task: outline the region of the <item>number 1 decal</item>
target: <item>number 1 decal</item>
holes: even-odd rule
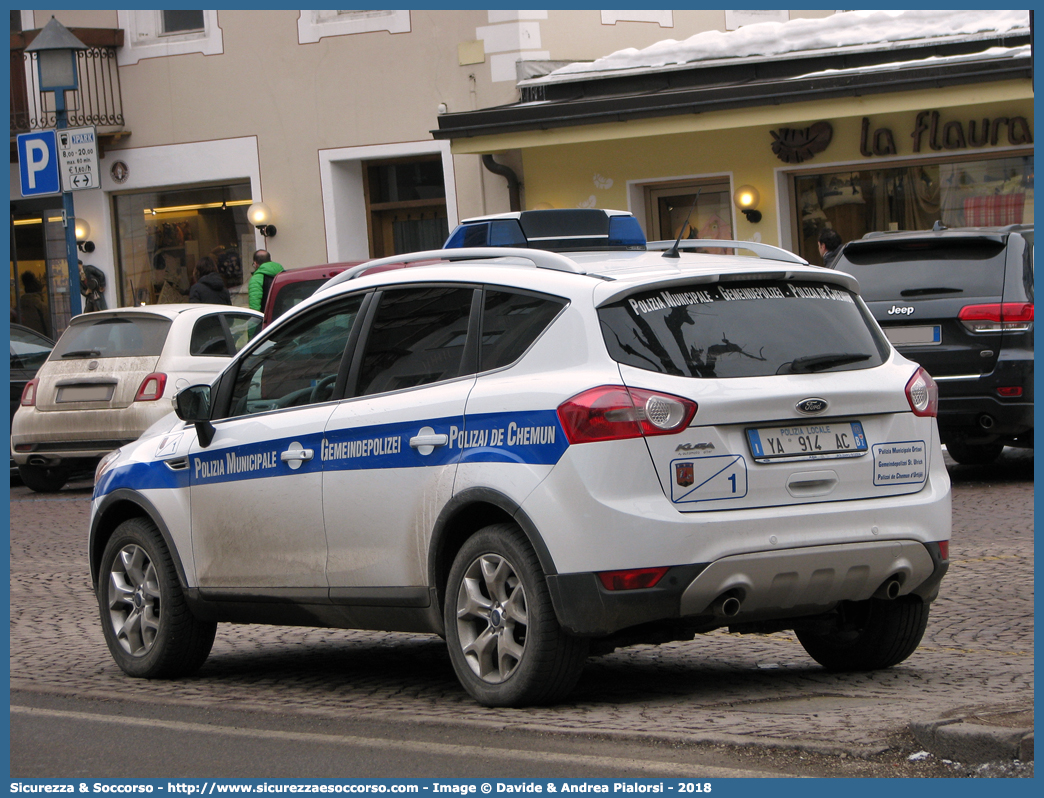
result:
[[[671,481],[671,498],[673,503],[691,503],[742,498],[747,494],[747,471],[744,457],[740,455],[719,455],[713,456],[671,461],[670,471]]]

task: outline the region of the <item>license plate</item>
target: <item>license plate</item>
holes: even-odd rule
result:
[[[115,385],[111,384],[86,384],[60,387],[57,393],[56,402],[110,401],[113,396]]]
[[[927,345],[936,345],[941,344],[941,328],[939,324],[930,326],[904,326],[883,328],[886,336],[894,346]]]
[[[747,429],[746,433],[755,462],[766,462],[779,459],[804,460],[822,459],[863,456],[867,453],[868,447],[861,423],[857,421],[842,422],[799,424]]]

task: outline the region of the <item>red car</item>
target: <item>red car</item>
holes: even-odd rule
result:
[[[287,269],[275,276],[269,289],[266,304],[263,309],[265,326],[291,308],[310,296],[324,282],[348,268],[357,265],[363,261],[340,262],[296,269]]]
[[[291,308],[308,298],[326,281],[347,269],[367,261],[351,261],[285,270],[274,277],[267,296],[264,311],[264,327]],[[404,268],[404,263],[377,265],[370,269],[361,270],[357,276],[395,269]],[[407,266],[422,265],[431,261],[406,264]]]

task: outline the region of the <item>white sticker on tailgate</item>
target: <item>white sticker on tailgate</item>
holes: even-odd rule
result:
[[[719,455],[707,457],[675,460],[670,463],[670,476],[672,483],[671,499],[675,503],[691,503],[703,501],[735,499],[742,498],[747,494],[747,473],[745,461],[742,455]]]
[[[872,447],[874,462],[874,486],[882,486],[922,483],[926,480],[927,470],[927,455],[925,441],[906,441],[878,444]]]

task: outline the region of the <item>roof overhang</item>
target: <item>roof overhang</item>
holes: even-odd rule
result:
[[[1032,85],[1033,69],[1030,36],[1018,35],[958,44],[904,49],[901,55],[888,51],[817,54],[774,61],[762,59],[736,59],[736,63],[718,62],[668,70],[639,70],[634,75],[592,76],[587,79],[541,83],[540,100],[439,116],[439,128],[431,132],[436,139],[460,139],[722,111],[805,102],[1020,80]]]

